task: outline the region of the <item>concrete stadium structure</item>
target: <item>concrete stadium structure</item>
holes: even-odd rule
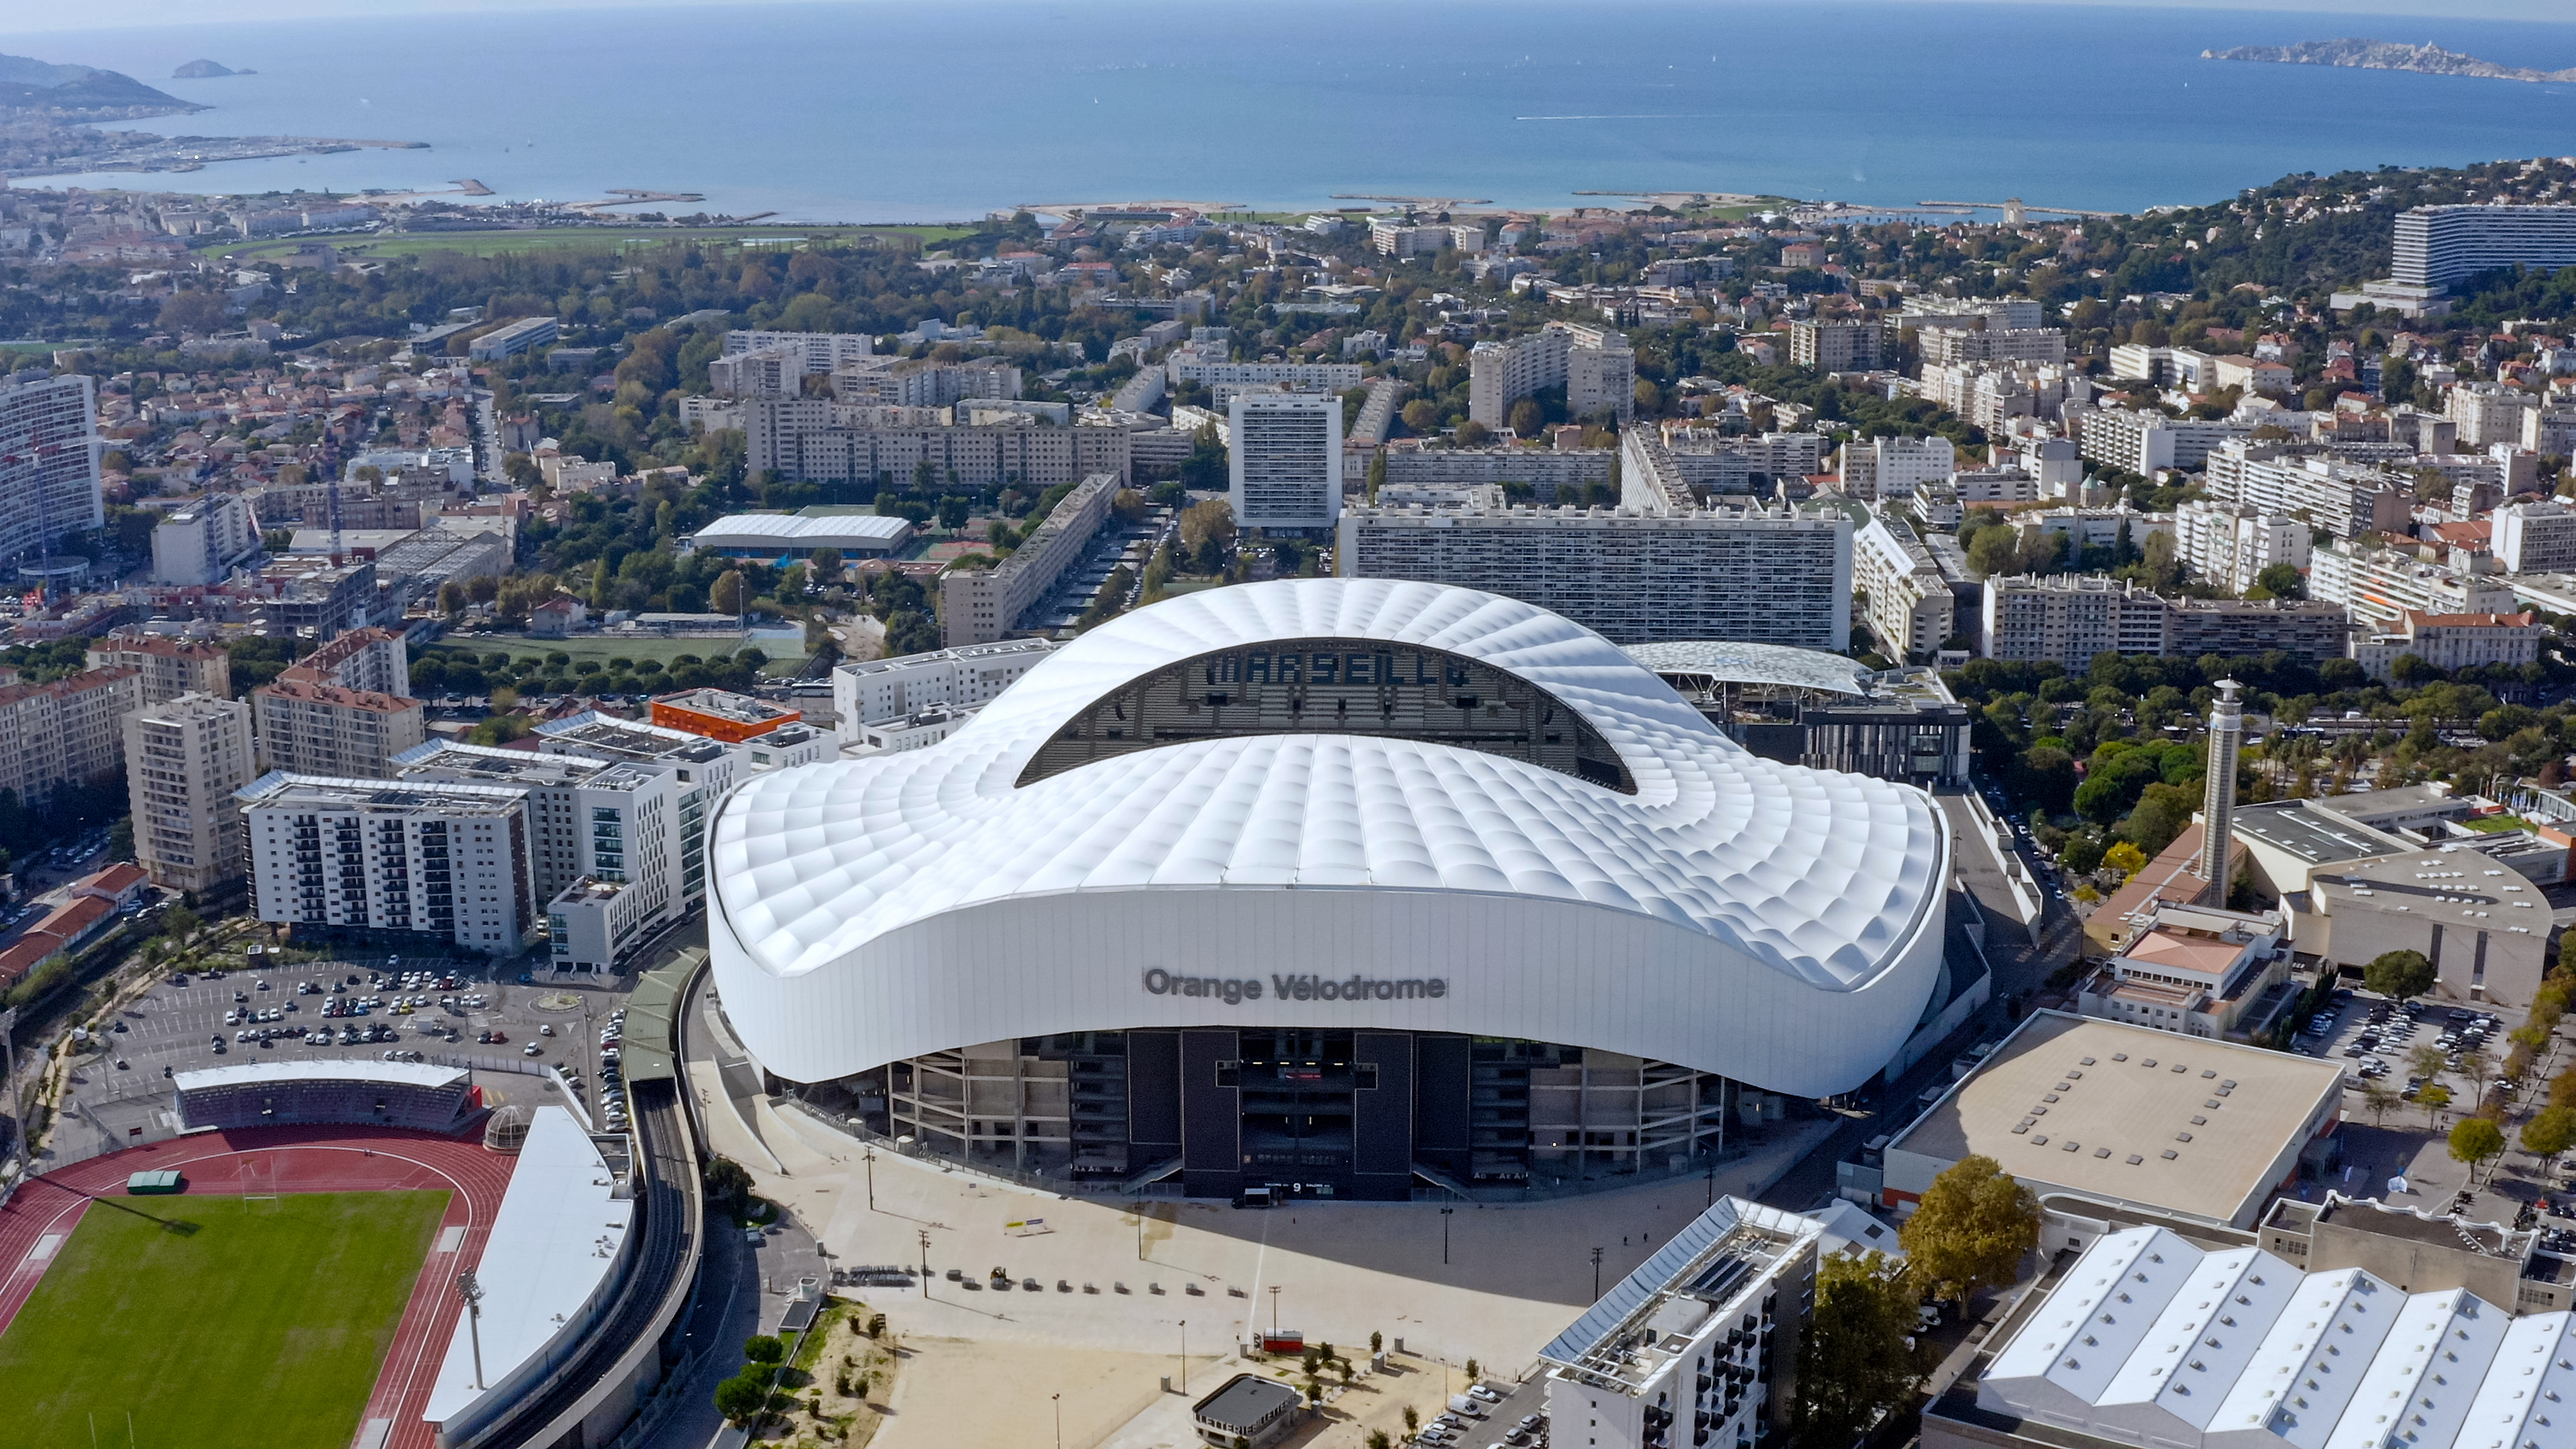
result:
[[[1310,1195],[1403,1198],[1415,1179],[1511,1181],[1566,1161],[1658,1167],[1711,1150],[1762,1092],[1820,1097],[1863,1082],[1907,1039],[1939,977],[1950,832],[1919,790],[1752,757],[1650,671],[1597,635],[1535,606],[1472,590],[1395,580],[1314,579],[1185,595],[1109,623],[1048,657],[949,739],[923,750],[772,774],[737,790],[716,822],[711,950],[726,1014],[765,1069],[803,1083],[843,1082],[875,1124],[938,1149],[1144,1182],[1176,1174],[1193,1197],[1275,1186]]]

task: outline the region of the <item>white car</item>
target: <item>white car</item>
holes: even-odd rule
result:
[[[1481,1384],[1469,1386],[1466,1392],[1472,1397],[1486,1403],[1500,1403],[1504,1396]]]

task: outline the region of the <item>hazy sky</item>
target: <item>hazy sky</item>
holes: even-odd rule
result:
[[[603,8],[654,5],[781,3],[777,0],[90,0],[75,6],[7,5],[15,14],[0,15],[0,39],[43,32],[168,24],[200,25],[240,20],[281,20],[322,16],[502,12],[542,8]],[[2275,0],[2262,4],[2246,4],[2233,0],[1994,0],[1998,3],[2142,4],[2170,8],[2316,12],[2338,18],[2320,23],[2319,38],[2365,30],[2392,32],[2381,38],[2400,38],[2390,20],[2410,16],[2548,21],[2570,21],[2570,0]],[[982,4],[1045,3],[1082,5],[1086,0],[970,0]],[[898,0],[794,0],[798,3],[894,3]]]

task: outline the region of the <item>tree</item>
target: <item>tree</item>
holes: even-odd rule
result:
[[[1482,447],[1491,443],[1493,434],[1490,429],[1483,423],[1471,419],[1460,424],[1456,431],[1457,442],[1463,447]]]
[[[2147,865],[2147,858],[2135,844],[2125,839],[2108,848],[2102,859],[2102,866],[2120,871],[2125,875],[2133,875]]]
[[[1403,1407],[1402,1413],[1406,1436],[1410,1439],[1418,1433],[1420,1422],[1419,1410],[1410,1403]]]
[[[2270,597],[2285,599],[2305,599],[2305,581],[2294,565],[2284,562],[2266,567],[2258,573],[2255,584]]]
[[[1383,1351],[1383,1333],[1378,1331],[1372,1331],[1369,1338],[1370,1351],[1373,1358]]]
[[[2401,949],[2382,953],[2364,968],[2364,984],[2370,990],[2394,1000],[2402,1001],[2421,995],[2432,988],[2437,978],[2437,971],[2422,952]]]
[[[1402,406],[1400,417],[1405,427],[1413,433],[1427,435],[1435,431],[1438,425],[1438,412],[1428,400],[1418,398]]]
[[[1467,1359],[1463,1369],[1469,1382],[1473,1383],[1480,1378],[1480,1373],[1478,1361],[1472,1357]]]
[[[2554,1166],[2554,1160],[2576,1146],[2576,1109],[2554,1106],[2544,1109],[2526,1122],[2520,1132],[2521,1143],[2526,1150],[2543,1159],[2546,1166]]]
[[[2395,1108],[2401,1100],[2396,1092],[2379,1082],[2368,1082],[2363,1089],[2363,1106],[2370,1113],[2375,1127],[2381,1125],[2387,1112]]]
[[[2475,1184],[2480,1166],[2503,1154],[2506,1142],[2501,1128],[2492,1120],[2474,1116],[2463,1119],[2453,1127],[2449,1139],[2449,1156],[2469,1167],[2471,1185]]]
[[[2017,530],[2007,526],[1996,526],[1977,531],[1968,548],[1968,561],[1972,569],[1984,576],[2013,573],[2019,569],[2020,543]]]
[[[185,904],[168,907],[162,914],[160,925],[162,932],[176,942],[183,942],[202,925],[200,917]]]
[[[1507,424],[1518,437],[1528,439],[1537,437],[1545,427],[1544,411],[1536,399],[1525,397],[1515,402],[1508,413]]]
[[[1110,506],[1112,514],[1122,522],[1130,524],[1140,522],[1146,517],[1149,506],[1146,497],[1135,489],[1121,488],[1113,494]]]
[[[2425,1082],[2431,1082],[2447,1069],[2447,1055],[2438,1047],[2426,1045],[2414,1048],[2408,1053],[2407,1062],[2410,1075]]]
[[[826,585],[838,583],[843,577],[844,559],[839,550],[829,547],[816,550],[809,560],[810,572],[817,582]]]
[[[745,1359],[756,1364],[776,1364],[784,1358],[784,1345],[780,1339],[771,1335],[755,1335],[745,1341],[743,1348]]]
[[[2428,1127],[2438,1121],[2438,1113],[2452,1102],[2452,1096],[2448,1089],[2436,1083],[2430,1083],[2419,1090],[2417,1103],[2427,1111]]]
[[[768,1397],[768,1386],[758,1377],[748,1373],[723,1380],[714,1392],[714,1403],[722,1416],[735,1425],[745,1424],[760,1412]]]
[[[2035,1193],[2005,1173],[1992,1158],[1970,1154],[1939,1175],[1924,1193],[1916,1212],[1900,1232],[1900,1240],[1930,1293],[1962,1303],[1978,1289],[2012,1283],[2023,1258],[2037,1246],[2041,1214]]]
[[[196,291],[175,292],[164,302],[155,318],[158,330],[175,334],[192,332],[202,334],[212,333],[220,329],[226,317],[226,304],[222,297],[212,293]]]
[[[1908,1343],[1917,1328],[1919,1296],[1903,1266],[1872,1250],[1864,1258],[1838,1252],[1821,1261],[1815,1279],[1813,1313],[1800,1353],[1793,1417],[1799,1444],[1837,1448],[1853,1444],[1884,1410],[1907,1399],[1923,1379],[1920,1354]]]
[[[717,613],[739,613],[743,606],[745,594],[744,578],[740,570],[729,570],[718,576],[710,591],[709,598],[711,608]]]

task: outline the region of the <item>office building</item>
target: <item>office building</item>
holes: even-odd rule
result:
[[[1579,418],[1606,408],[1623,422],[1634,416],[1635,354],[1624,335],[1612,329],[1558,321],[1511,341],[1479,341],[1470,352],[1470,418],[1496,430],[1507,427],[1512,404],[1545,388],[1564,387],[1568,415]]]
[[[856,742],[860,726],[905,718],[935,709],[973,710],[982,708],[1059,646],[1053,640],[1021,639],[836,665],[831,678],[837,731],[844,744]]]
[[[327,778],[381,779],[390,777],[393,757],[422,743],[426,735],[425,706],[419,699],[373,690],[282,677],[251,692],[262,764],[268,770]]]
[[[2311,527],[2307,520],[2243,505],[2192,498],[2177,505],[2171,519],[2179,559],[2197,577],[2229,593],[2241,595],[2253,587],[2265,569],[2284,564],[2305,573],[2311,559]]]
[[[2408,209],[2395,218],[2392,279],[2402,286],[2439,288],[2490,270],[2519,267],[2547,272],[2576,262],[2576,205],[2443,205]]]
[[[1870,1078],[1913,1031],[1939,972],[1950,832],[1922,792],[1892,783],[1776,765],[1749,755],[1631,658],[1568,620],[1520,600],[1412,581],[1301,578],[1181,595],[1109,621],[1059,649],[940,744],[753,779],[729,796],[714,830],[714,977],[745,1048],[777,1077],[848,1083],[873,1119],[931,1151],[1141,1184],[1176,1176],[1184,1193],[1406,1200],[1417,1177],[1513,1182],[1663,1167],[1709,1153],[1771,1093],[1820,1096]]]
[[[1864,502],[1909,497],[1924,485],[1946,481],[1957,468],[1957,451],[1949,439],[1934,434],[1920,438],[1886,437],[1846,442],[1840,451],[1839,488],[1847,497]]]
[[[256,777],[251,708],[245,703],[209,694],[185,693],[165,701],[149,702],[122,719],[135,859],[155,884],[171,892],[211,893],[245,874],[246,853],[240,805],[234,797]]]
[[[140,673],[124,668],[96,668],[50,684],[0,686],[0,790],[14,791],[22,803],[34,807],[65,787],[108,783],[120,777],[124,767],[122,719],[142,705]]]
[[[555,341],[559,335],[558,321],[552,317],[531,317],[512,322],[475,338],[469,345],[469,357],[476,362],[500,361]]]
[[[1330,529],[1340,515],[1342,495],[1341,400],[1327,393],[1240,393],[1229,402],[1229,467],[1230,497],[1237,525],[1246,530],[1303,531]]]
[[[1853,558],[1853,521],[1835,509],[1723,507],[1649,515],[1623,509],[1347,509],[1342,515],[1335,558],[1337,573],[1349,579],[1410,579],[1494,592],[1536,604],[1623,643],[1699,639],[1772,643],[1839,652],[1849,647]]]
[[[1880,650],[1901,662],[1922,662],[1931,658],[1953,632],[1958,602],[1936,561],[1907,523],[1883,510],[1874,510],[1870,522],[1856,531],[1853,542],[1853,587],[1863,601],[1864,619]]]
[[[1801,1339],[1813,1306],[1815,1276],[1828,1232],[1820,1220],[1730,1196],[1712,1204],[1541,1350],[1550,1442],[1596,1449],[1650,1449],[1694,1443],[1733,1449],[1786,1436]]]
[[[66,375],[25,382],[0,382],[0,559],[28,560],[44,543],[105,525],[100,458],[103,444],[96,434],[95,380],[83,375]]]
[[[90,669],[133,669],[139,678],[141,704],[154,706],[192,692],[224,699],[232,697],[229,653],[219,644],[207,640],[148,634],[135,626],[124,626],[91,643],[85,658]]]
[[[537,926],[524,789],[478,785],[397,783],[386,779],[334,779],[270,772],[239,792],[249,844],[253,913],[268,924],[351,931],[421,934],[505,959],[525,949]]]
[[[153,582],[166,586],[201,586],[222,582],[237,568],[254,562],[261,556],[261,534],[247,498],[239,494],[210,494],[175,509],[156,525],[152,534]]]
[[[950,569],[940,575],[942,644],[949,648],[994,642],[1009,636],[1025,613],[1050,593],[1068,568],[1080,559],[1109,516],[1111,500],[1121,484],[1116,473],[1093,474],[1065,496],[1009,557],[986,569]]]
[[[1125,428],[1050,426],[1031,416],[995,423],[945,424],[912,420],[915,412],[805,398],[754,399],[741,403],[748,464],[753,471],[772,470],[790,480],[871,484],[884,488],[910,488],[926,463],[935,487],[1049,489],[1105,470],[1126,479],[1131,465],[1130,434]]]
[[[1876,321],[1793,320],[1790,327],[1791,357],[1793,364],[1823,371],[1849,371],[1875,369],[1880,365],[1882,326]]]
[[[577,756],[609,762],[626,762],[669,771],[677,782],[674,801],[682,909],[694,908],[706,895],[706,819],[738,776],[750,773],[749,747],[592,711],[536,726],[539,753],[548,756]]]

